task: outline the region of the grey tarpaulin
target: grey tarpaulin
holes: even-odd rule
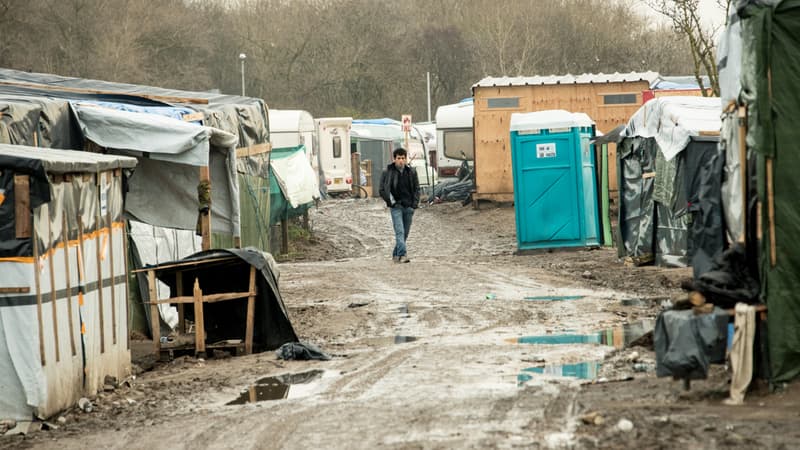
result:
[[[658,377],[670,376],[687,379],[706,379],[709,363],[724,363],[727,334],[728,313],[716,306],[712,313],[696,315],[693,310],[669,310],[661,312],[657,318],[654,333],[654,346],[656,354],[656,373]]]

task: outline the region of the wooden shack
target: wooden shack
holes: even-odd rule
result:
[[[597,130],[604,133],[609,132],[619,125],[626,123],[631,115],[637,111],[643,102],[642,93],[650,88],[652,83],[659,79],[659,74],[654,72],[643,73],[587,74],[581,75],[485,78],[473,85],[474,107],[475,169],[475,191],[473,198],[476,203],[482,200],[501,202],[513,202],[513,185],[509,122],[512,113],[557,109],[586,113],[595,121]],[[609,146],[609,161],[615,161],[615,148]],[[610,180],[617,180],[615,167],[610,167]],[[611,191],[617,186],[610,186]]]

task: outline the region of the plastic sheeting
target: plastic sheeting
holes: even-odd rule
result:
[[[126,316],[127,298],[123,225],[122,220],[124,172],[117,175],[110,169],[131,167],[136,161],[125,157],[22,147],[0,146],[0,173],[25,174],[32,161],[41,156],[40,165],[51,175],[82,169],[78,176],[51,181],[47,198],[32,209],[33,223],[33,243],[39,256],[38,260],[30,256],[0,257],[0,286],[25,288],[28,292],[0,293],[0,419],[30,420],[33,415],[46,418],[72,405],[82,396],[93,396],[100,390],[107,375],[122,379],[130,374],[130,357]],[[2,223],[31,219],[2,215]],[[13,153],[26,150],[26,157]],[[13,157],[17,164],[9,164]]]
[[[318,180],[314,171],[305,155],[305,147],[301,145],[296,147],[288,148],[272,149],[270,165],[277,182],[285,198],[294,209],[312,202],[320,198]]]
[[[721,106],[720,99],[716,97],[659,97],[647,102],[633,115],[629,121],[625,135],[629,137],[654,137],[667,162],[673,158],[685,148],[691,137],[700,135],[702,131],[720,132],[720,114]]]

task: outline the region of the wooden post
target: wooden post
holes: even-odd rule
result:
[[[54,345],[56,357],[56,362],[60,362],[60,351],[58,327],[57,302],[57,290],[55,284],[54,262],[53,260],[55,247],[51,247],[46,253],[50,275],[51,303],[54,339]],[[52,237],[52,222],[48,219],[48,246],[52,245],[53,240]]]
[[[177,306],[178,312],[178,330],[179,334],[183,334],[186,330],[185,325],[185,309],[183,303],[179,303]],[[176,293],[173,297],[183,296],[183,273],[179,270],[176,274]]]
[[[30,200],[30,179],[28,175],[14,175],[15,218],[16,238],[21,239],[31,238],[33,235],[32,231],[33,227]]]
[[[743,209],[742,224],[742,235],[739,240],[742,244],[746,244],[747,217],[748,219],[747,208],[747,163],[746,140],[746,126],[747,120],[746,107],[740,106],[738,110],[739,125],[739,151],[740,165],[741,187]]]
[[[98,206],[95,219],[96,223],[95,241],[97,272],[98,279],[97,281],[98,303],[98,307],[100,334],[100,352],[102,355],[105,351],[105,330],[104,325],[105,321],[104,314],[103,283],[102,258],[101,252],[102,232],[103,231],[99,204]],[[102,189],[101,182],[101,174],[96,174],[95,186],[98,190]]]
[[[361,189],[358,187],[361,186],[360,169],[360,158],[358,153],[351,153],[351,175],[352,179],[351,192],[354,196],[359,197],[361,196]]]
[[[38,328],[40,349],[41,366],[45,366],[46,362],[44,338],[42,304],[40,284],[39,255],[38,243],[35,235],[32,238],[34,266],[35,284],[37,307]],[[31,220],[32,216],[28,214],[22,216],[26,221]],[[33,224],[31,224],[30,229],[33,229]]]
[[[254,266],[250,266],[249,291],[249,296],[247,302],[246,330],[245,339],[245,354],[252,354],[253,346],[254,322],[254,314],[256,295],[256,270]]]
[[[110,206],[109,208],[107,204],[107,221],[109,233],[108,242],[110,270],[111,286],[111,308],[112,330],[112,343],[115,347],[117,343],[117,330],[116,307],[116,297],[115,292],[116,288],[115,277],[114,252],[113,239],[113,219]],[[109,179],[109,191],[113,185]],[[107,176],[112,177],[111,172],[107,172]]]
[[[770,266],[774,268],[777,264],[776,245],[775,216],[774,193],[774,184],[773,159],[767,157],[766,162],[767,204],[768,211],[769,229],[770,261]]]
[[[209,195],[209,207],[207,212],[201,214],[201,226],[202,246],[202,250],[209,250],[211,247],[211,205],[211,189],[210,172],[208,166],[200,167],[200,183],[208,183]]]
[[[205,336],[204,327],[203,304],[202,291],[199,286],[199,280],[195,278],[193,291],[195,320],[195,354],[197,355],[205,353]]]
[[[128,256],[128,251],[127,242],[128,238],[127,231],[127,223],[123,218],[123,257],[125,276],[125,300],[126,312],[127,334],[126,340],[127,344],[126,350],[130,350],[130,328],[131,330],[130,311],[129,287]]]
[[[65,213],[62,216],[62,239],[64,246],[64,262],[67,298],[68,320],[68,327],[70,340],[71,352],[72,356],[76,356],[76,347],[74,337],[74,327],[72,306],[71,285],[71,272],[69,262],[69,244],[68,221]]]
[[[158,306],[158,297],[156,285],[155,270],[148,270],[147,273],[149,297],[152,335],[154,347],[154,352],[158,355],[161,349],[160,340],[160,318]]]

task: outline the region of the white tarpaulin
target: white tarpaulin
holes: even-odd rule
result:
[[[632,116],[627,125],[624,135],[630,137],[655,138],[659,148],[667,161],[671,160],[685,148],[692,136],[699,136],[702,132],[706,132],[719,134],[721,126],[721,102],[719,97],[709,97],[670,96],[656,98],[647,102]]]
[[[302,205],[310,203],[319,198],[319,188],[316,174],[305,156],[304,150],[301,147],[300,151],[295,152],[288,156],[279,158],[271,159],[270,164],[279,186],[284,195],[292,207],[296,208]]]

